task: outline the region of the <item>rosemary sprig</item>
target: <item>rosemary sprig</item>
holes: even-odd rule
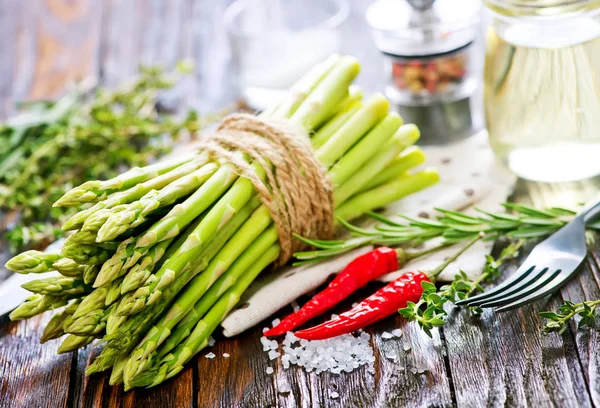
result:
[[[316,249],[311,251],[299,252],[294,255],[300,264],[314,262],[333,256],[345,253],[359,247],[367,245],[380,245],[393,246],[406,245],[415,246],[435,238],[441,238],[448,243],[454,243],[471,239],[481,232],[485,233],[485,240],[494,240],[503,236],[516,239],[537,238],[550,235],[570,221],[578,213],[568,209],[555,207],[544,209],[538,209],[520,204],[506,203],[502,205],[511,213],[497,213],[478,210],[479,215],[469,215],[454,211],[435,209],[440,214],[434,219],[416,218],[400,215],[405,221],[398,222],[379,214],[371,212],[367,215],[380,222],[368,230],[339,219],[340,223],[350,230],[353,237],[347,240],[319,241],[296,237]],[[600,220],[588,225],[588,229],[600,230]]]
[[[576,316],[582,317],[581,318],[578,323],[578,328],[593,328],[595,325],[597,314],[597,306],[600,305],[600,300],[586,301],[579,303],[574,303],[568,300],[564,300],[562,305],[558,308],[558,312],[547,311],[539,313],[540,316],[548,320],[543,329],[544,332],[556,332],[560,335],[565,331],[568,326],[569,320]]]
[[[459,300],[465,299],[478,292],[483,290],[481,284],[496,280],[501,275],[499,268],[507,260],[515,258],[524,243],[521,239],[511,243],[501,251],[499,256],[496,260],[490,255],[486,255],[486,263],[482,274],[472,281],[462,270],[455,277],[453,281],[437,290],[434,284],[427,282],[422,282],[423,293],[418,303],[408,302],[406,307],[399,310],[400,314],[410,321],[416,321],[421,329],[431,337],[431,329],[442,326],[446,323],[447,313],[444,306],[447,301],[453,303]],[[478,307],[470,307],[471,313],[476,314],[481,313],[482,309]]]

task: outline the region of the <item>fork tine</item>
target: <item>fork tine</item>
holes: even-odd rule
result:
[[[535,269],[535,265],[534,265],[520,273],[522,267],[517,270],[511,277],[494,288],[484,293],[465,299],[456,302],[456,305],[470,305],[474,302],[482,300],[487,299],[505,290],[510,288],[518,283],[528,276]]]
[[[480,307],[484,308],[501,306],[517,301],[526,297],[532,293],[534,293],[549,284],[560,274],[560,270],[557,271],[545,276],[541,281],[522,289],[522,290],[509,296],[498,299],[481,304]]]
[[[535,284],[540,279],[545,275],[549,268],[545,268],[538,272],[533,272],[528,275],[525,279],[523,279],[517,284],[501,292],[489,297],[471,302],[469,305],[474,306],[480,306],[489,302],[494,302],[512,295],[516,293],[519,293]]]
[[[495,312],[502,312],[514,309],[526,304],[532,302],[558,290],[566,280],[573,276],[573,273],[562,275],[561,273],[553,280],[537,290],[523,298],[516,301],[508,304],[496,309]]]

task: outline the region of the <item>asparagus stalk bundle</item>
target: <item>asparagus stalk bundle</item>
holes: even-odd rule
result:
[[[249,179],[240,175],[236,165],[202,152],[175,162],[132,170],[112,180],[87,182],[67,193],[55,205],[86,207],[65,222],[64,230],[75,230],[59,254],[24,253],[10,260],[7,267],[22,273],[38,273],[61,268],[65,277],[36,281],[27,285],[38,293],[12,313],[11,318],[20,319],[71,303],[53,320],[45,340],[67,334],[61,352],[82,347],[100,336],[105,349],[86,370],[88,374],[113,368],[110,384],[124,383],[126,388],[156,385],[178,373],[186,362],[206,346],[210,336],[258,274],[279,258],[282,251],[277,225]],[[440,179],[434,170],[410,171],[425,160],[422,150],[412,146],[420,135],[415,125],[405,125],[397,114],[388,112],[389,102],[379,93],[362,102],[362,92],[351,84],[360,68],[352,57],[333,56],[309,72],[293,87],[285,100],[260,115],[267,119],[285,119],[300,125],[310,134],[314,155],[323,166],[333,187],[335,216],[348,220],[430,186]],[[255,179],[266,181],[269,162],[261,163],[238,151],[235,159],[247,163]]]

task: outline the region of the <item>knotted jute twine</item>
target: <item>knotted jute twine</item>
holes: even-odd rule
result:
[[[325,169],[315,156],[306,131],[302,127],[283,119],[268,119],[246,114],[231,114],[223,120],[215,133],[204,135],[199,144],[201,151],[206,151],[217,159],[224,159],[232,164],[238,169],[240,176],[247,178],[254,186],[263,204],[267,207],[277,229],[281,250],[278,265],[285,264],[295,252],[304,248],[303,243],[293,237],[293,233],[304,237],[324,239],[331,237],[334,230],[334,212],[333,189]],[[267,173],[264,181],[258,176],[250,164],[238,152],[245,153]]]

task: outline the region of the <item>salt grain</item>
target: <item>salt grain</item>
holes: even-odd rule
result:
[[[223,357],[225,358],[229,358],[230,356],[231,355],[227,353],[223,353]]]
[[[270,350],[268,354],[270,360],[274,360],[275,359],[281,355],[281,353],[280,353],[275,350]]]
[[[331,392],[330,392],[329,396],[331,399],[335,399],[339,398],[339,393],[335,392],[337,391],[333,391]]]
[[[205,357],[209,359],[213,359],[217,356],[213,353],[211,352],[205,355]]]
[[[292,307],[294,312],[297,312],[300,308],[299,304],[294,300],[291,304],[291,308]]]
[[[396,329],[391,332],[391,333],[394,337],[398,338],[402,336],[403,333],[401,329]]]
[[[269,374],[273,374],[274,370],[272,367],[268,367],[266,370],[266,374],[271,375]]]
[[[267,332],[269,329],[268,327],[264,327],[262,330],[263,333]]]
[[[395,337],[394,336],[392,333],[386,332],[385,331],[381,334],[381,338],[385,340],[391,339]]]
[[[281,320],[280,322],[280,319],[277,318],[273,320],[272,323],[272,327],[274,327],[280,324]]]
[[[278,392],[283,394],[291,392],[291,387],[286,383],[282,383],[278,385]]]
[[[214,338],[211,335],[208,340],[208,346],[210,347],[214,346],[216,342]]]

